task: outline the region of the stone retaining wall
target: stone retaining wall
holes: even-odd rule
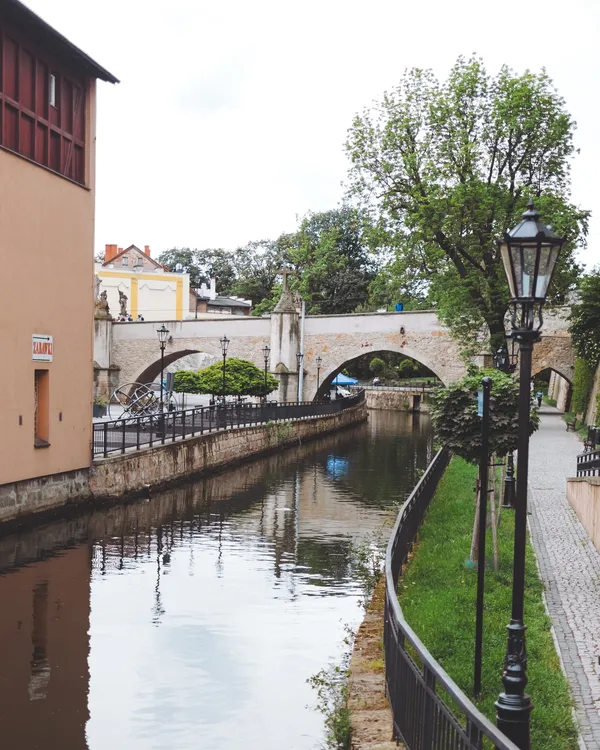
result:
[[[288,422],[277,422],[207,434],[183,441],[95,461],[90,473],[89,486],[94,498],[111,498],[142,491],[149,486],[161,486],[212,471],[249,457],[262,455],[339,429],[367,419],[365,403],[337,414]]]
[[[365,389],[367,408],[379,410],[410,411],[415,411],[428,413],[430,409],[428,393],[391,390],[375,390]]]
[[[81,505],[96,499],[111,499],[142,492],[150,486],[159,487],[237,464],[246,459],[275,452],[289,446],[296,445],[368,419],[365,402],[357,406],[336,414],[288,422],[279,422],[212,433],[169,444],[98,460],[89,468],[7,484],[0,486],[0,524],[14,522],[27,522],[36,516],[40,517],[62,508]]]
[[[576,477],[567,480],[567,498],[596,548],[600,551],[600,477]]]

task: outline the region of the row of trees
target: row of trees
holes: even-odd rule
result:
[[[354,117],[345,146],[350,164],[346,202],[340,209],[304,215],[296,231],[273,240],[254,241],[229,253],[222,249],[195,250],[174,247],[158,259],[170,268],[181,262],[191,273],[193,286],[212,275],[217,277],[219,290],[252,299],[255,315],[271,310],[276,303],[281,287],[277,272],[283,264],[298,271],[292,284],[307,302],[310,313],[342,313],[373,310],[402,301],[407,309],[434,307],[466,349],[473,346],[476,333],[486,327],[494,349],[503,343],[508,293],[496,240],[517,222],[532,196],[545,221],[566,238],[551,292],[551,302],[562,303],[582,272],[574,257],[575,250],[585,245],[589,214],[570,202],[570,164],[575,151],[573,140],[576,125],[546,72],[518,74],[504,66],[496,76],[489,75],[479,58],[459,59],[442,82],[430,70],[408,69],[397,86],[377,104]]]

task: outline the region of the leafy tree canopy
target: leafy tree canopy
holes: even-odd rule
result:
[[[264,371],[255,366],[252,362],[235,358],[230,358],[226,361],[225,374],[225,388],[223,392],[223,363],[216,363],[198,371],[181,370],[174,374],[174,390],[178,392],[240,396],[244,395],[255,396],[263,396],[277,389],[280,381],[267,372],[267,386],[265,390],[265,378]]]
[[[186,248],[173,248],[160,253],[157,261],[173,271],[179,263],[190,276],[190,286],[197,289],[203,282],[209,284],[212,277],[216,277],[218,293],[226,295],[232,292],[232,287],[236,277],[233,257],[231,253],[223,249],[206,249],[202,250]]]
[[[371,249],[374,238],[370,224],[365,214],[348,206],[329,211],[307,214],[301,221],[297,232],[284,238],[287,244],[286,257],[299,274],[292,284],[306,302],[307,312],[315,314],[353,313],[358,305],[369,303],[369,284],[374,279],[376,269],[375,256]]]
[[[495,453],[500,457],[517,448],[518,436],[518,385],[512,376],[495,369],[481,369],[475,374],[469,375],[448,387],[437,389],[431,397],[432,405],[431,414],[436,436],[451,452],[472,463],[476,463],[480,460],[481,444],[481,418],[477,416],[477,394],[482,388],[482,379],[487,376],[492,379],[490,398],[490,434],[489,438],[490,454]],[[530,420],[530,435],[538,428],[539,418],[536,410],[532,408]]]
[[[574,250],[585,243],[589,214],[569,202],[570,171],[575,124],[546,72],[517,74],[505,66],[492,78],[479,58],[459,58],[445,81],[438,81],[431,70],[408,69],[397,87],[384,95],[381,103],[355,117],[345,146],[351,162],[350,193],[369,214],[395,256],[385,268],[387,286],[410,292],[419,301],[425,296],[466,346],[473,343],[473,332],[487,325],[494,351],[503,343],[508,290],[496,242],[502,233],[517,224],[529,198],[534,197],[544,220],[566,239],[550,293],[552,302],[561,303],[580,271],[574,260]]]
[[[593,273],[582,278],[580,282],[580,298],[578,303],[572,307],[570,318],[570,331],[574,347],[579,357],[583,358],[594,368],[600,360],[600,269],[595,269]]]

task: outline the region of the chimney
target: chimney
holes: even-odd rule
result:
[[[118,253],[120,253],[124,250],[123,249],[122,247],[118,247]]]
[[[150,249],[149,245],[145,245],[144,248],[144,252],[149,258],[150,256]]]
[[[213,277],[210,280],[210,291],[209,298],[212,300],[216,299],[217,294],[216,289],[216,279],[217,278]]]
[[[104,262],[107,263],[114,258],[117,253],[117,244],[105,244],[105,251]]]

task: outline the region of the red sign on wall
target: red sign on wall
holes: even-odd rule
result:
[[[32,334],[32,360],[37,361],[42,361],[51,362],[53,359],[53,338],[52,336],[37,334]]]

